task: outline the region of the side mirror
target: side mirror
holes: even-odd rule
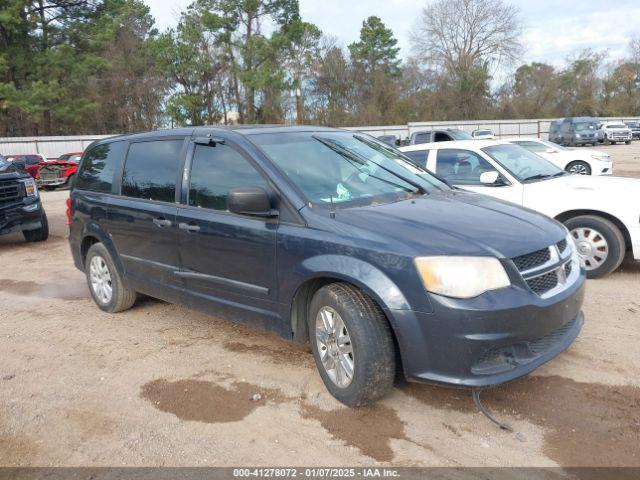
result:
[[[240,187],[230,191],[228,195],[228,210],[233,213],[244,215],[249,215],[265,217],[270,217],[277,216],[279,213],[271,208],[271,201],[267,192],[263,189],[259,187]]]
[[[490,185],[494,186],[499,184],[500,176],[499,172],[495,171],[487,171],[489,172],[485,172],[480,175],[480,182],[485,185]]]

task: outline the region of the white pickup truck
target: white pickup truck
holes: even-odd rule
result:
[[[414,145],[399,148],[415,164],[432,172],[450,184],[468,190],[485,194],[536,210],[560,221],[570,230],[586,267],[589,279],[607,275],[617,269],[624,259],[626,252],[630,251],[636,260],[640,261],[640,179],[603,176],[590,176],[570,174],[543,158],[519,146],[503,141],[485,141],[476,140]]]

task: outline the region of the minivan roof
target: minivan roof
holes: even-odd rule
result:
[[[206,134],[214,134],[217,132],[234,132],[243,135],[248,135],[278,133],[308,132],[317,131],[346,131],[340,129],[316,126],[294,126],[272,125],[235,125],[231,126],[218,125],[212,126],[185,127],[162,129],[140,133],[128,134],[110,137],[94,142],[97,144],[109,142],[116,140],[136,140],[180,136],[191,136],[199,133]]]

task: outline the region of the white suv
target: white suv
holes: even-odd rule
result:
[[[601,131],[603,132],[603,139],[604,143],[613,144],[617,142],[623,142],[626,144],[630,144],[633,138],[631,129],[628,126],[621,122],[604,122],[601,127]]]
[[[613,175],[613,164],[610,155],[603,152],[587,149],[573,149],[564,147],[551,142],[536,138],[520,138],[507,141],[518,145],[550,161],[567,172],[585,175]]]
[[[560,221],[571,231],[590,278],[602,277],[616,270],[622,262],[627,251],[632,251],[635,259],[640,261],[640,180],[617,177],[571,175],[545,159],[517,145],[504,141],[482,141],[476,140],[425,144],[403,147],[399,149],[416,164],[427,169],[452,185],[515,203],[536,210]]]

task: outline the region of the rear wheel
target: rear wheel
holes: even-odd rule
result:
[[[33,230],[25,230],[22,232],[24,237],[27,242],[39,242],[48,240],[49,232],[48,221],[47,217],[45,213],[43,213],[41,219],[41,227],[37,229]]]
[[[344,283],[334,283],[321,288],[314,296],[311,302],[309,320],[310,340],[316,364],[327,390],[338,400],[347,406],[358,406],[372,403],[387,394],[392,389],[395,372],[395,350],[388,321],[379,306],[366,294],[352,285]]]
[[[96,243],[90,247],[85,260],[85,270],[88,287],[95,302],[101,310],[108,312],[114,313],[126,310],[132,307],[136,299],[136,292],[130,289],[125,286],[119,273],[115,266],[109,253],[102,243]]]
[[[580,256],[585,264],[588,278],[601,278],[615,271],[623,261],[626,249],[624,238],[619,228],[609,220],[596,216],[587,215],[572,218],[564,222],[574,239]]]
[[[592,171],[590,166],[587,162],[581,161],[573,161],[568,164],[565,170],[570,173],[584,175],[591,175]]]

